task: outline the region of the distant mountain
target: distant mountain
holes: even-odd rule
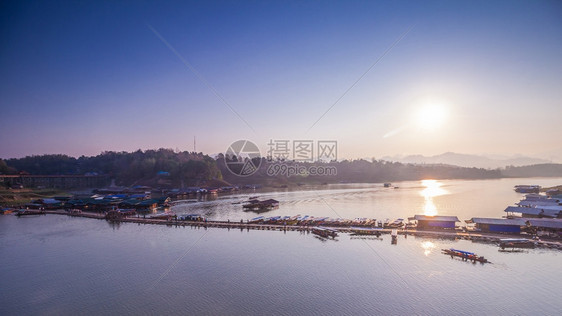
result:
[[[381,158],[384,160],[404,163],[423,164],[441,164],[454,165],[464,167],[472,167],[492,169],[499,168],[503,168],[507,166],[520,166],[542,164],[549,163],[552,161],[524,156],[517,156],[502,158],[492,158],[481,155],[462,154],[450,152],[447,152],[442,154],[433,156],[414,155],[404,156],[388,156]]]

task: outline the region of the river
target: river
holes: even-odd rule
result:
[[[459,240],[399,236],[397,245],[392,245],[388,234],[380,239],[356,238],[343,233],[335,240],[325,240],[303,232],[255,231],[162,226],[125,223],[117,225],[100,220],[52,215],[21,217],[0,215],[0,315],[152,315],[156,314],[239,315],[273,315],[316,314],[320,315],[433,314],[556,315],[562,310],[559,294],[562,290],[562,254],[558,250],[533,249],[520,253],[502,253],[495,245]],[[314,216],[392,218],[423,214],[457,215],[462,219],[480,216],[501,217],[506,206],[516,202],[523,196],[512,191],[515,184],[539,184],[545,186],[562,183],[562,179],[538,179],[465,180],[393,183],[398,189],[383,188],[378,184],[340,184],[293,191],[259,192],[260,198],[275,198],[281,201],[280,208],[266,215],[288,215],[305,214]],[[175,211],[200,211],[215,219],[249,218],[255,214],[242,212],[240,204],[232,204],[253,194],[241,193],[209,201],[176,206]],[[452,247],[475,252],[488,258],[493,264],[475,264],[454,259],[440,253],[440,249]]]

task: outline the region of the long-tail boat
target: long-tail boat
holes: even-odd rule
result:
[[[465,261],[479,262],[484,263],[492,263],[482,256],[479,256],[474,253],[451,248],[449,249],[442,249],[443,253],[451,256],[451,258],[458,257]]]

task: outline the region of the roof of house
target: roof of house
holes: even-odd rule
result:
[[[473,218],[469,221],[472,223],[480,224],[499,225],[524,226],[525,226],[526,222],[525,219],[515,219],[493,218]]]
[[[562,219],[528,219],[527,222],[530,226],[540,227],[547,228],[551,228],[562,229]]]
[[[544,206],[555,205],[559,205],[557,201],[555,200],[549,201],[551,200],[546,200],[528,201],[524,200],[517,203],[517,204],[521,206]]]
[[[42,203],[45,204],[56,204],[61,202],[61,201],[54,199],[48,198],[44,198],[46,199],[42,199]]]
[[[559,215],[562,210],[554,209],[542,209],[543,211],[543,213],[541,213],[543,216],[556,217]]]
[[[505,212],[514,212],[523,214],[528,215],[540,215],[552,217],[557,217],[562,211],[562,209],[556,208],[549,208],[539,207],[535,208],[531,207],[518,207],[510,206],[505,209]]]
[[[434,221],[451,221],[458,222],[460,221],[457,216],[435,216],[419,215],[415,215],[414,218],[415,220]]]
[[[555,210],[562,211],[562,205],[552,205],[550,206],[542,206],[539,208],[546,210]]]
[[[543,209],[537,208],[525,207],[509,206],[503,211],[508,212],[512,212],[525,214],[532,215],[537,215],[541,214],[542,210]]]

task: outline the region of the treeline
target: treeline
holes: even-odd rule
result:
[[[0,159],[0,175],[4,174],[5,175],[17,174],[17,170],[15,168],[11,167],[8,166],[4,160]]]
[[[360,183],[396,181],[404,180],[435,179],[479,179],[502,178],[502,173],[499,169],[493,170],[478,168],[469,168],[447,165],[427,165],[407,164],[377,160],[368,161],[363,159],[355,160],[346,160],[338,162],[322,163],[305,163],[283,162],[288,166],[298,166],[302,169],[319,168],[330,169],[328,173],[336,170],[335,174],[326,175],[294,174],[289,177],[282,173],[274,174],[277,169],[272,169],[277,162],[271,162],[264,158],[260,159],[254,159],[254,164],[260,164],[258,171],[250,176],[246,177],[239,177],[228,170],[224,157],[220,155],[217,161],[225,180],[232,183],[255,184],[268,184],[272,185],[300,183],[335,183],[339,182]]]
[[[562,176],[562,164],[547,164],[499,169],[468,168],[448,165],[407,164],[380,160],[348,160],[326,163],[306,163],[284,162],[288,166],[299,166],[305,169],[312,167],[331,168],[337,172],[327,175],[293,174],[289,177],[282,171],[276,174],[267,173],[274,163],[262,158],[253,159],[256,165],[261,165],[257,172],[247,177],[240,177],[230,172],[226,165],[224,156],[221,154],[215,159],[201,153],[187,152],[175,152],[170,149],[160,149],[130,152],[104,152],[96,156],[75,158],[65,155],[43,155],[14,159],[0,160],[0,174],[67,175],[106,175],[115,180],[117,185],[147,185],[157,187],[175,187],[184,186],[221,185],[223,179],[232,184],[288,185],[301,183],[374,182],[388,182],[404,180],[435,179],[485,179],[507,177]]]
[[[200,185],[208,180],[223,179],[214,159],[201,153],[185,152],[175,152],[170,149],[155,150],[137,151],[129,153],[108,151],[96,156],[83,156],[76,158],[65,155],[46,155],[32,156],[16,159],[9,159],[4,162],[0,162],[0,174],[2,170],[2,164],[6,166],[4,174],[24,173],[36,175],[81,175],[90,174],[109,175],[119,185],[131,185],[135,184],[150,185]]]
[[[507,177],[562,177],[562,164],[555,164],[550,163],[546,164],[539,164],[519,167],[509,166],[502,170],[502,174]]]

